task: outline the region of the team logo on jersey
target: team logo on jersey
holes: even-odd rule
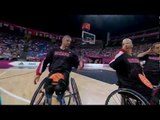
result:
[[[69,53],[60,51],[56,51],[55,53],[54,51],[54,55],[63,56],[69,57],[71,55]]]
[[[128,58],[128,62],[131,63],[140,63],[139,59],[133,58]]]
[[[150,60],[160,60],[160,57],[149,57]]]

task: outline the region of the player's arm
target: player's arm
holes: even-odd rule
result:
[[[73,67],[74,67],[79,70],[79,69],[83,69],[84,65],[84,63],[81,59],[81,62],[76,54],[73,54]]]
[[[47,67],[48,63],[51,63],[52,61],[53,54],[53,50],[49,52],[46,56],[47,57],[44,57],[37,68],[36,72],[36,76],[34,80],[35,85],[39,80],[41,75],[45,70]]]
[[[117,52],[117,53],[109,63],[109,66],[115,70],[117,70],[122,61],[123,57],[122,59],[122,55],[124,54],[124,51],[120,50]]]
[[[150,54],[152,51],[151,47],[150,49],[149,49],[146,51],[137,55],[138,58],[142,58],[148,54]]]

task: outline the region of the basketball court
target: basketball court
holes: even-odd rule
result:
[[[0,94],[2,98],[2,105],[29,105],[32,96],[39,84],[36,85],[33,82],[35,75],[35,69],[24,69],[10,68],[8,69],[0,69]],[[104,105],[107,97],[113,90],[117,89],[117,86],[114,84],[112,84],[88,77],[78,73],[72,72],[70,77],[73,77],[75,80],[78,87],[79,92],[81,99],[83,105]],[[46,70],[42,75],[40,81],[41,80],[48,75],[48,71]],[[107,76],[106,79],[108,79]],[[38,82],[40,83],[42,81]]]

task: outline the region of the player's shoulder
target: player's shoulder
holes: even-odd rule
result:
[[[147,54],[143,56],[144,59],[148,59],[150,57],[154,55],[152,54]]]
[[[114,56],[118,56],[117,57],[121,56],[126,55],[126,51],[122,49],[118,49],[114,54]]]
[[[68,52],[74,53],[75,52],[71,49],[68,49]]]
[[[146,56],[150,57],[154,57],[159,56],[159,55],[151,53],[146,55]]]
[[[73,50],[72,49],[68,49],[69,52],[75,55],[77,55],[77,53]]]
[[[53,53],[53,51],[57,51],[61,49],[59,47],[55,47],[50,49]]]

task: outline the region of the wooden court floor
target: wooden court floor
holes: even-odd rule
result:
[[[30,101],[34,92],[38,86],[40,84],[35,85],[33,84],[33,80],[35,76],[35,69],[0,69],[0,94],[2,97],[2,104],[5,105],[29,105],[29,101]],[[103,82],[75,73],[71,73],[71,76],[69,77],[73,77],[76,81],[79,91],[83,106],[84,105],[104,105],[105,101],[107,97],[113,90],[117,89],[117,85],[113,85]],[[40,80],[47,76],[48,72],[47,73],[47,69],[42,75]]]

